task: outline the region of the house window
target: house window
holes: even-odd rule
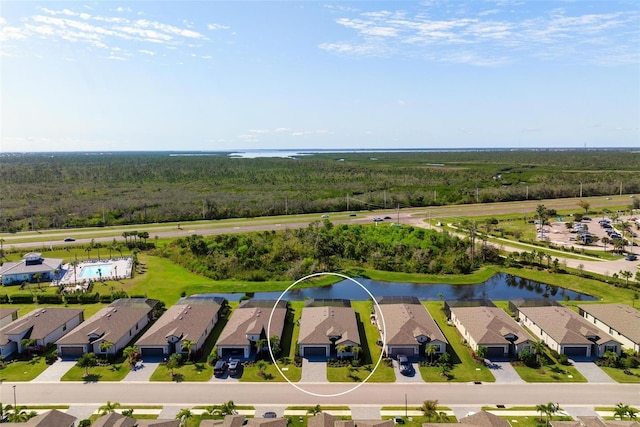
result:
[[[615,346],[606,345],[605,348],[605,352],[609,352],[610,351],[615,353],[616,351],[617,353],[617,347]]]

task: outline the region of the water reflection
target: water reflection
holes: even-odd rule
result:
[[[595,297],[555,286],[542,283],[503,273],[498,273],[483,283],[470,285],[432,284],[421,284],[397,282],[384,282],[360,278],[356,279],[374,296],[415,296],[423,300],[451,300],[474,299],[509,300],[524,298],[548,298],[556,300],[578,300],[587,301],[596,300]],[[319,299],[332,299],[339,298],[355,300],[365,300],[370,297],[364,290],[349,280],[345,280],[329,286],[291,290],[284,298],[288,300],[301,301],[308,298]],[[277,299],[282,292],[257,292],[249,295],[258,299]],[[236,301],[246,294],[237,293],[235,294],[218,294],[232,301]]]

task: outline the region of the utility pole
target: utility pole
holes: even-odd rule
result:
[[[346,199],[347,211],[349,211],[349,195],[347,192]]]
[[[397,223],[400,224],[400,220],[399,215],[400,206],[398,202],[397,207]]]
[[[476,187],[476,203],[480,202],[479,201],[479,189],[480,188]]]
[[[386,209],[386,191],[385,189],[383,193],[384,197],[383,195],[384,201],[384,209]]]
[[[620,188],[619,193],[621,197],[622,195],[622,181],[620,181]]]
[[[583,194],[583,187],[581,182],[580,184],[580,198],[582,198]]]
[[[288,215],[288,198],[289,197],[285,196],[285,215]]]

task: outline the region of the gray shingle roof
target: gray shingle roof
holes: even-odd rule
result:
[[[47,258],[42,258],[42,263],[32,264],[27,264],[25,259],[15,262],[5,262],[0,268],[0,275],[30,274],[40,273],[53,271],[61,266],[63,259]]]
[[[163,346],[167,345],[167,338],[172,335],[182,339],[189,339],[196,341],[201,337],[204,331],[208,328],[220,309],[220,305],[215,302],[190,303],[186,300],[181,304],[176,304],[170,307],[144,334],[135,344],[146,346]]]
[[[157,301],[140,298],[136,298],[129,302],[127,299],[117,300],[108,306],[103,308],[90,318],[57,341],[56,344],[75,344],[80,345],[90,343],[89,339],[90,335],[98,335],[97,342],[108,341],[112,343],[116,343],[130,331],[140,321],[149,315]]]
[[[28,331],[24,338],[39,340],[45,338],[55,330],[84,312],[84,309],[55,308],[47,307],[45,308],[38,308],[6,325],[0,331],[0,345],[8,342],[7,335],[22,334],[26,331]]]
[[[393,345],[415,345],[419,342],[416,341],[417,336],[422,335],[427,336],[431,342],[435,340],[446,343],[447,341],[440,329],[437,325],[424,306],[420,304],[401,304],[381,304],[379,308],[375,307],[377,314],[380,310],[383,316],[386,328],[386,343]]]
[[[518,309],[536,324],[555,341],[561,344],[591,344],[594,342],[588,339],[590,337],[597,337],[595,342],[602,343],[616,340],[570,309],[563,307],[523,307]]]
[[[513,342],[517,344],[528,341],[533,341],[533,338],[512,318],[502,309],[494,307],[477,306],[479,307],[457,307],[451,308],[451,312],[456,316],[476,343],[483,346],[492,345],[501,345],[508,344],[512,341],[507,340],[505,336],[512,334],[518,338]]]
[[[579,308],[593,316],[631,340],[636,343],[640,343],[640,311],[636,309],[623,304],[616,303],[614,304],[587,304],[579,305]]]
[[[220,335],[216,345],[231,346],[245,346],[251,344],[247,339],[247,334],[261,334],[263,330],[266,336],[269,319],[271,317],[270,335],[282,337],[282,333],[284,326],[287,308],[274,308],[271,316],[273,302],[268,307],[260,306],[241,306],[235,309],[224,329]]]
[[[336,345],[349,341],[360,345],[360,338],[354,310],[349,307],[305,307],[303,309],[300,321],[300,331],[298,341],[299,344],[312,345],[314,344],[323,345],[331,344],[330,337],[339,337],[335,342]]]

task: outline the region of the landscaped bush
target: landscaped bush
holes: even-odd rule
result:
[[[15,295],[11,295],[10,300],[12,304],[31,304],[34,302],[34,298],[32,294],[13,294]]]
[[[80,294],[78,298],[78,301],[83,304],[94,303],[96,303],[100,301],[100,296],[99,292],[94,294]]]
[[[0,295],[0,304],[8,304],[9,302],[9,298],[7,294],[3,294],[5,295]]]
[[[63,300],[62,295],[58,294],[46,294],[42,295],[37,295],[36,299],[38,304],[62,304]]]
[[[65,294],[64,297],[65,303],[70,304],[76,304],[80,303],[79,299],[79,295],[81,294]]]

